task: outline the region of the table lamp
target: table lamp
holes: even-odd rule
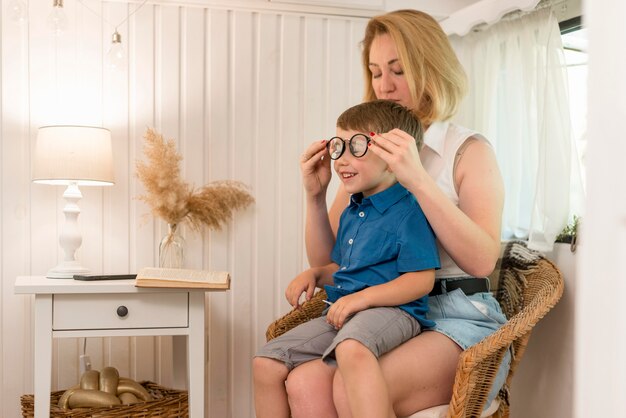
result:
[[[37,138],[33,162],[32,180],[36,183],[67,186],[63,196],[66,201],[64,208],[65,222],[59,238],[60,244],[65,254],[64,260],[46,274],[47,278],[71,278],[76,274],[88,274],[89,270],[81,265],[75,258],[76,251],[83,243],[77,220],[81,210],[77,203],[83,196],[77,186],[105,186],[114,185],[111,138],[110,131],[104,128],[84,126],[47,126],[39,128]]]

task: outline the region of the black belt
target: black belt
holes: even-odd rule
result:
[[[432,290],[429,294],[429,296],[434,296],[453,291],[453,290],[460,289],[467,295],[471,295],[475,293],[484,292],[489,292],[489,280],[486,278],[467,278],[465,279],[457,279],[453,280],[437,279]]]

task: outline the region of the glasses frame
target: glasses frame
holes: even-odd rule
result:
[[[366,154],[369,147],[369,144],[371,141],[370,137],[362,133],[356,133],[347,141],[340,137],[336,136],[329,139],[326,145],[327,150],[330,156],[331,160],[338,160],[344,154],[346,147],[346,142],[348,142],[348,147],[352,155],[356,158],[361,158]],[[360,155],[356,155],[352,142],[355,137],[364,137],[366,141],[365,151]],[[341,141],[342,146],[341,150],[336,158],[333,158],[333,154],[330,150],[331,142],[336,139],[342,140]]]

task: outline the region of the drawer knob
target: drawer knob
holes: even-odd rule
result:
[[[122,305],[117,308],[117,314],[119,317],[123,317],[127,316],[128,312],[128,308],[125,306]]]

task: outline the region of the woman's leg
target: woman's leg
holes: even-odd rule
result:
[[[288,374],[286,385],[289,404],[293,418],[337,418],[337,414],[333,401],[333,377],[336,371],[336,368],[329,366],[320,359],[305,363],[294,369]]]
[[[254,394],[256,418],[289,418],[290,414],[285,387],[285,381],[288,374],[288,370],[284,363],[278,361],[270,358],[262,357],[254,357],[253,362]]]
[[[402,417],[409,416],[417,411],[450,402],[458,358],[462,350],[457,344],[441,333],[431,331],[427,331],[410,340],[382,356],[379,360],[388,389],[390,399],[397,416]],[[338,372],[333,385],[333,398],[341,417],[349,417],[349,408],[342,376]]]

